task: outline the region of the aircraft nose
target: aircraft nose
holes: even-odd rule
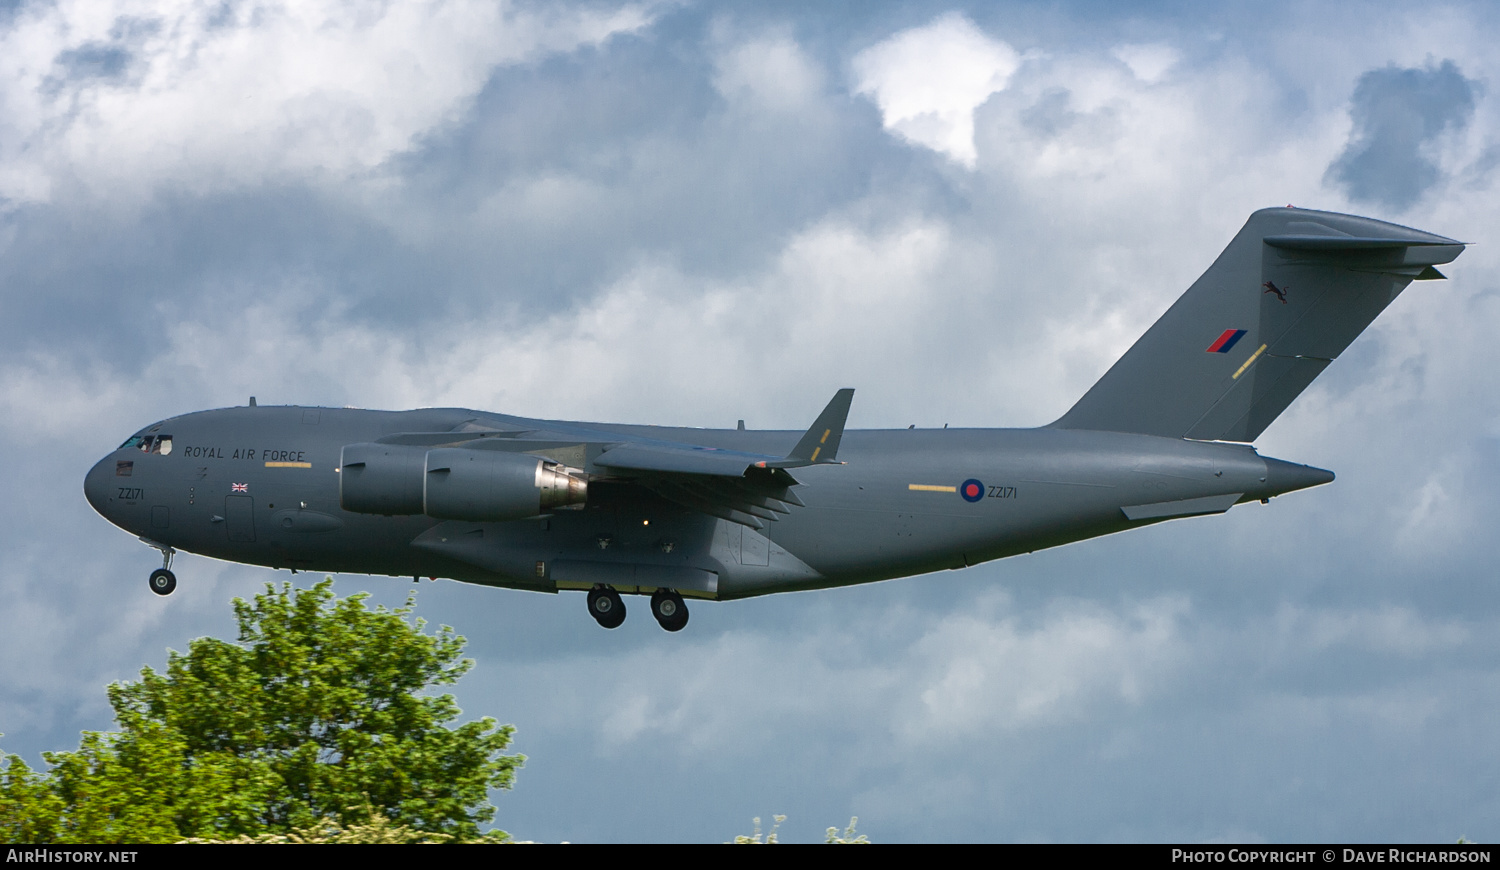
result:
[[[87,500],[94,509],[103,516],[108,517],[105,508],[107,504],[110,483],[114,474],[116,462],[111,455],[99,461],[86,475],[84,485],[84,492]]]

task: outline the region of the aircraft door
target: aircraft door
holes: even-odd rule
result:
[[[242,495],[230,495],[225,498],[225,517],[229,541],[234,542],[255,542],[254,504],[253,497]]]

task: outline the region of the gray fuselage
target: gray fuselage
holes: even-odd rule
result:
[[[114,524],[155,544],[228,561],[308,571],[438,577],[546,592],[607,584],[625,593],[675,587],[690,597],[725,599],[859,583],[957,568],[1184,516],[1224,512],[1229,506],[1331,481],[1327,471],[1260,457],[1247,445],[1075,429],[927,429],[846,431],[835,464],[794,469],[800,502],[760,530],[671,502],[637,481],[591,464],[598,451],[623,443],[660,441],[774,455],[787,454],[800,432],[696,429],[533,420],[459,409],[390,412],[346,409],[250,406],[192,413],[155,423],[99,462],[87,475],[84,492],[97,511]],[[406,433],[458,432],[477,426],[555,451],[574,449],[589,485],[586,503],[531,518],[488,523],[355,513],[340,508],[340,458],[343,447]]]

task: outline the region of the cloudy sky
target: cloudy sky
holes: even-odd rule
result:
[[[94,514],[80,492],[84,471],[138,427],[169,415],[247,401],[389,408],[456,405],[541,417],[801,429],[838,386],[857,387],[850,426],[1037,426],[1059,417],[1209,264],[1256,207],[1291,204],[1370,215],[1476,243],[1437,281],[1412,287],[1257,443],[1263,454],[1335,469],[1337,483],[1273,502],[935,576],[696,608],[688,630],[668,636],[640,611],[617,632],[598,629],[579,595],[548,596],[424,581],[418,611],[467,635],[477,666],[456,690],[466,714],[514,722],[527,762],[513,791],[497,796],[499,825],[526,839],[723,841],[780,812],[784,839],[811,840],[853,816],[874,840],[1500,840],[1500,607],[1492,532],[1500,523],[1500,388],[1490,336],[1500,324],[1497,179],[1500,163],[1500,23],[1492,4],[1140,3],[325,3],[59,0],[0,4],[0,418],[10,452],[0,482],[0,745],[31,760],[112,724],[102,688],[204,635],[232,636],[230,602],[288,574],[180,556],[178,593],[163,600],[145,588],[158,556]],[[336,588],[399,604],[411,584],[348,575]]]

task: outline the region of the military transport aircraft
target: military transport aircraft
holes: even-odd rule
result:
[[[622,594],[644,594],[663,629],[679,631],[689,619],[684,598],[720,600],[868,582],[961,567],[1181,517],[1223,513],[1230,507],[1333,481],[1328,471],[1257,455],[1251,443],[1412,280],[1443,278],[1434,267],[1455,260],[1465,245],[1454,240],[1367,218],[1302,209],[1272,208],[1255,212],[1213,265],[1060,420],[1037,429],[844,430],[854,390],[841,388],[805,432],[677,428],[542,420],[460,409],[384,411],[250,405],[187,414],[147,426],[98,463],[86,476],[85,495],[98,513],[164,554],[148,585],[163,596],[177,586],[170,565],[177,549],[231,561],[313,571],[436,577],[534,591],[586,590],[590,615],[610,629],[626,617]]]

